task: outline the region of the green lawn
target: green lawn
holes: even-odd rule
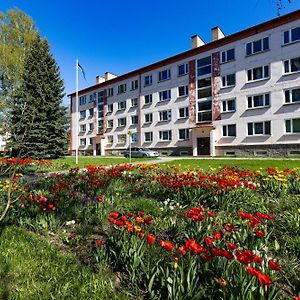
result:
[[[96,165],[94,166],[103,165],[107,165],[120,164],[129,163],[130,159],[123,157],[79,157],[78,161],[78,165],[76,165],[75,161],[75,157],[67,157],[63,158],[52,160],[52,162],[53,166],[57,169],[61,169],[62,168],[61,164],[66,164],[66,168],[70,168],[77,167],[82,168],[88,165]],[[134,158],[130,161],[135,162],[147,162],[147,161],[155,159],[155,158]]]
[[[110,282],[108,273],[94,273],[86,266],[80,265],[77,259],[71,254],[64,254],[59,251],[56,246],[51,245],[47,240],[23,229],[12,226],[8,226],[5,228],[0,228],[0,299],[23,299],[25,300],[46,299],[127,299],[127,297],[120,292],[113,291]]]
[[[216,168],[224,166],[237,166],[244,169],[252,170],[256,170],[268,168],[276,168],[276,167],[280,170],[287,168],[300,168],[300,159],[296,160],[278,159],[279,160],[259,159],[248,159],[250,160],[242,159],[237,159],[233,160],[227,159],[179,159],[164,164],[167,165],[174,166],[183,169],[205,169]]]

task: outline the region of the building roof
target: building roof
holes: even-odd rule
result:
[[[102,83],[96,84],[86,88],[79,91],[79,96],[84,94],[100,88],[105,87],[118,82],[121,82],[127,79],[150,71],[170,64],[187,58],[225,45],[254,35],[280,26],[289,23],[298,19],[300,19],[300,9],[293,12],[276,18],[260,24],[241,31],[204,45],[181,53],[176,55],[135,70],[117,77],[109,80]],[[75,96],[75,92],[67,95],[71,97]]]

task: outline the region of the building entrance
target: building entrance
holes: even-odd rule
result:
[[[210,155],[210,137],[203,137],[201,138],[197,138],[197,155]]]

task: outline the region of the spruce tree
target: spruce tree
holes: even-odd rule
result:
[[[13,150],[13,156],[18,155],[22,157],[43,158],[56,158],[64,155],[67,144],[67,137],[66,126],[67,120],[66,109],[62,105],[64,86],[56,61],[50,53],[49,45],[46,39],[37,36],[34,40],[26,56],[24,66],[24,71],[20,86],[17,90],[14,99],[14,104],[10,116],[10,129],[11,133],[10,146]]]

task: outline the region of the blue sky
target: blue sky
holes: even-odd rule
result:
[[[85,71],[87,82],[81,77],[79,85],[80,89],[95,84],[95,77],[109,71],[120,75],[157,61],[190,49],[191,45],[190,37],[195,34],[199,34],[207,43],[211,38],[210,28],[218,25],[228,35],[268,20],[277,17],[276,0],[212,0],[208,1],[194,0],[154,0],[150,1],[134,0],[112,0],[104,1],[98,0],[74,1],[54,0],[49,1],[35,0],[0,0],[0,11],[4,12],[12,8],[19,8],[32,17],[40,31],[42,36],[46,37],[50,43],[52,52],[60,67],[61,75],[65,82],[65,92],[69,93],[75,91],[75,65],[77,56]],[[280,14],[285,14],[300,8],[300,0],[292,0],[290,5],[287,0],[283,0],[285,7]],[[68,103],[67,97],[64,98],[64,104]]]

